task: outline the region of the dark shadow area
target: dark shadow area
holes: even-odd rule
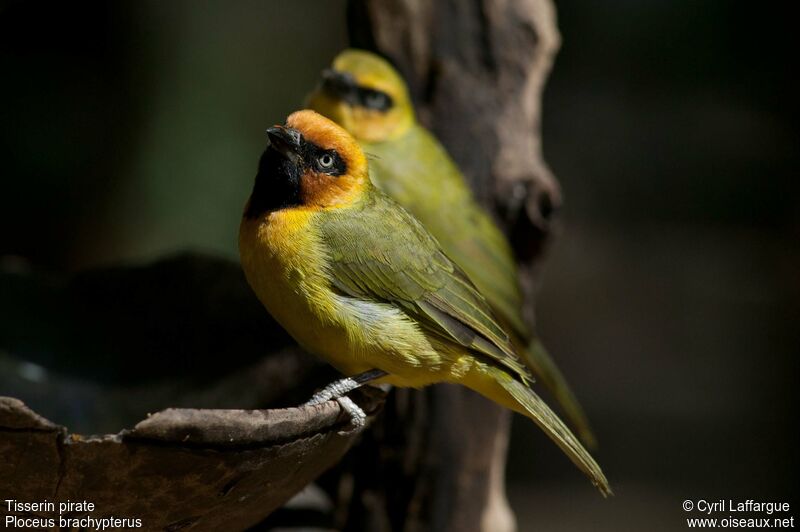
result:
[[[797,437],[793,425],[796,418],[800,303],[800,189],[798,182],[797,86],[792,66],[793,34],[787,13],[755,6],[748,9],[728,2],[557,2],[563,43],[545,93],[543,135],[545,155],[563,187],[562,231],[551,250],[537,307],[540,331],[586,406],[601,441],[598,456],[617,494],[613,501],[601,501],[527,423],[515,422],[509,469],[512,501],[522,522],[537,523],[521,530],[685,530],[684,518],[701,516],[681,510],[683,500],[732,498],[796,502]]]
[[[3,71],[0,152],[4,161],[4,192],[0,197],[0,222],[5,228],[0,245],[0,363],[3,367],[0,394],[19,396],[38,412],[80,433],[116,432],[167,406],[270,408],[301,401],[323,380],[336,374],[307,355],[297,356],[284,382],[276,382],[265,356],[296,347],[253,296],[237,263],[237,227],[265,141],[264,129],[301,105],[306,90],[314,85],[319,71],[344,44],[344,7],[340,4],[246,2],[235,6],[212,2],[130,2],[68,6],[53,2],[9,2],[0,5],[0,67]],[[290,389],[305,376],[308,380],[301,389]],[[186,249],[207,252],[184,254]]]

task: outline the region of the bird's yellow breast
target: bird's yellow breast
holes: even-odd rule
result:
[[[326,254],[314,229],[314,211],[296,208],[276,211],[255,219],[243,219],[240,229],[240,254],[244,273],[259,299],[280,324],[308,350],[319,352],[323,345],[329,345],[335,340],[327,329],[323,316],[332,312],[328,283],[323,274],[326,260]]]

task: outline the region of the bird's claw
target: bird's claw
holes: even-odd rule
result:
[[[365,427],[367,417],[365,413],[353,400],[346,396],[343,396],[336,399],[340,406],[350,417],[350,426],[349,430],[344,430],[339,432],[340,435],[349,435],[355,432],[359,432]]]

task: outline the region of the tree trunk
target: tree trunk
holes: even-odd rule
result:
[[[407,78],[421,120],[438,136],[465,173],[480,201],[495,214],[508,234],[519,259],[528,303],[535,284],[535,269],[551,228],[551,216],[560,203],[560,188],[542,158],[539,128],[541,92],[559,42],[554,8],[550,0],[489,0],[428,2],[423,0],[350,0],[348,18],[352,46],[377,51],[391,60]],[[356,496],[350,498],[348,511],[342,513],[337,526],[355,530],[512,530],[515,524],[504,494],[504,469],[511,414],[463,387],[441,385],[422,390],[395,390],[383,415],[343,467],[350,470],[344,483]],[[527,305],[526,316],[533,322],[532,304]],[[342,485],[342,469],[332,474]]]

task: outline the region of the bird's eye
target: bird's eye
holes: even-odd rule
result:
[[[333,167],[334,162],[334,158],[331,154],[325,153],[318,158],[318,162],[321,168],[325,169],[329,169]]]
[[[367,107],[374,108],[379,108],[382,106],[384,98],[382,94],[377,92],[371,92],[366,94],[365,101]]]
[[[363,104],[366,108],[384,111],[391,107],[391,98],[386,94],[376,90],[365,90],[362,96],[363,100]]]

